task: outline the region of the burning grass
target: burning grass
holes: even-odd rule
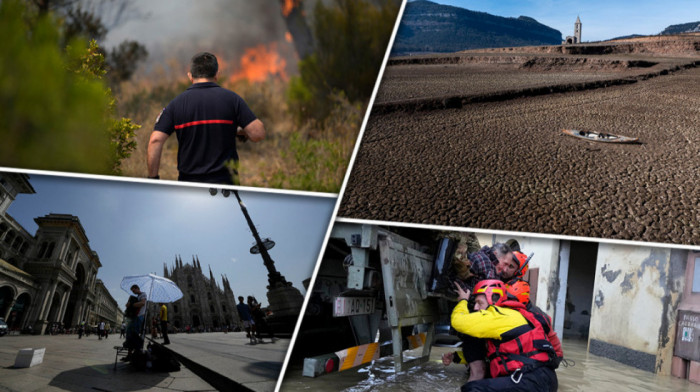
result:
[[[334,111],[325,121],[306,120],[301,122],[288,106],[286,100],[288,84],[286,75],[275,72],[268,72],[266,77],[238,78],[239,73],[231,72],[231,76],[223,75],[219,78],[223,87],[233,90],[244,98],[253,111],[264,123],[267,131],[267,138],[259,143],[238,143],[241,185],[250,186],[338,193],[360,126],[364,109],[362,104],[352,104],[342,96],[332,96],[328,98],[334,103]],[[123,175],[137,177],[147,177],[146,159],[148,142],[156,117],[169,101],[186,89],[189,84],[181,67],[171,62],[170,71],[163,68],[154,71],[146,77],[123,84],[120,88],[117,98],[120,114],[129,117],[142,126],[136,133],[137,147],[131,156],[122,162]],[[166,143],[161,160],[160,175],[162,179],[177,179],[177,140],[172,136]]]

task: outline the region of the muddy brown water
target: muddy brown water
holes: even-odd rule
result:
[[[355,392],[378,391],[449,391],[458,390],[467,380],[466,368],[462,365],[443,366],[440,359],[443,353],[455,350],[450,348],[433,347],[429,362],[401,373],[394,373],[392,359],[384,357],[370,365],[362,366],[343,372],[311,378],[301,376],[301,364],[290,365],[280,391],[292,392],[301,391],[333,391]],[[565,340],[563,344],[566,359],[574,361],[573,366],[559,368],[557,372],[560,392],[585,391],[648,391],[671,392],[700,391],[700,385],[670,376],[662,376],[641,370],[601,357],[586,353],[586,341]]]

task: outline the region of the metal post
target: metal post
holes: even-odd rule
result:
[[[244,215],[250,229],[255,239],[265,266],[268,270],[268,280],[271,288],[274,288],[278,286],[288,286],[288,283],[284,277],[276,269],[274,263],[262,241],[254,225],[245,205],[242,201],[237,191],[232,191],[236,198]]]

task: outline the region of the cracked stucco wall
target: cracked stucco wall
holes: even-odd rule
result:
[[[599,244],[590,332],[590,339],[608,343],[655,356],[656,360],[655,373],[668,374],[670,367],[675,316],[682,287],[682,276],[684,269],[678,267],[684,256],[677,251],[667,249],[611,244]]]

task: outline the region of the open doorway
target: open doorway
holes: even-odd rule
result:
[[[578,339],[587,340],[589,332],[591,311],[593,297],[596,266],[598,247],[598,243],[572,241],[570,249],[567,283],[563,337],[570,339]]]

